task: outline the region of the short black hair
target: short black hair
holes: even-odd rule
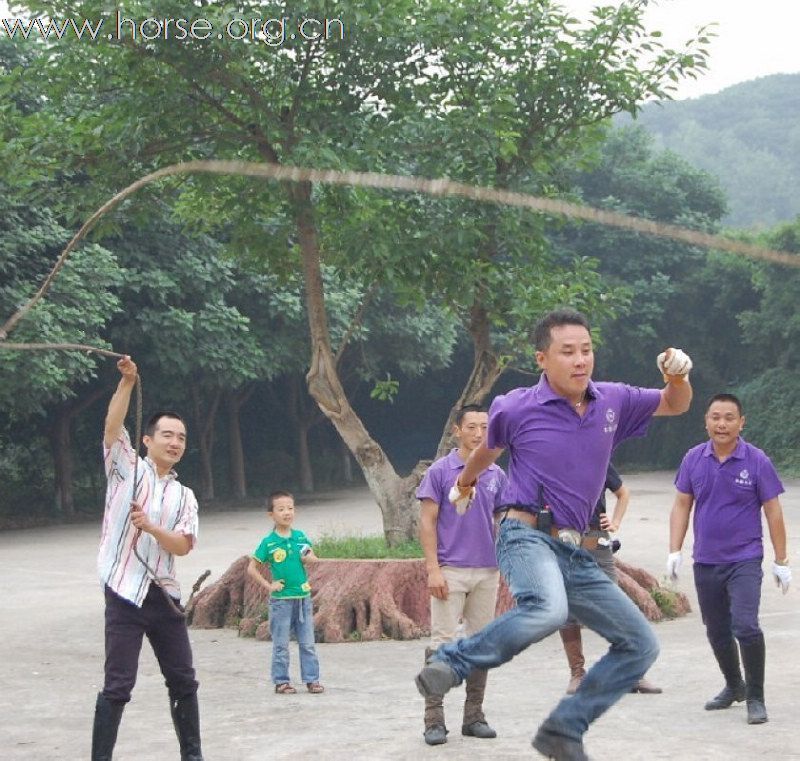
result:
[[[476,412],[483,413],[487,412],[486,408],[479,404],[469,404],[463,406],[456,411],[454,422],[455,425],[460,426],[466,413],[471,412]]]
[[[267,511],[271,513],[274,508],[274,500],[283,497],[287,497],[294,500],[294,496],[289,492],[285,490],[276,490],[269,494],[267,498]]]
[[[550,312],[544,315],[536,324],[533,331],[533,342],[536,350],[544,352],[549,348],[552,340],[552,328],[567,325],[576,325],[585,327],[587,331],[591,331],[590,325],[586,316],[582,313],[576,310],[569,308],[562,308]]]
[[[144,431],[144,435],[151,437],[155,434],[158,423],[164,417],[172,419],[176,419],[183,423],[184,427],[187,428],[186,423],[182,416],[170,410],[160,410],[152,415],[147,422]]]
[[[707,405],[706,410],[710,409],[711,405],[716,402],[724,402],[733,403],[737,408],[740,417],[744,415],[742,403],[738,397],[729,393],[718,393],[711,397]]]

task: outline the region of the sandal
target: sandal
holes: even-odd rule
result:
[[[297,690],[289,683],[281,683],[275,685],[275,694],[296,694]]]
[[[306,684],[308,692],[314,694],[319,694],[324,692],[324,687],[318,682],[310,682]]]

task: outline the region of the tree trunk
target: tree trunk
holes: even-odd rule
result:
[[[352,459],[350,451],[346,446],[343,441],[339,440],[342,462],[342,473],[343,479],[346,484],[352,484],[354,481],[354,477],[352,465]]]
[[[302,257],[312,354],[309,371],[306,378],[309,392],[327,418],[331,421],[363,471],[367,483],[381,510],[387,543],[394,545],[415,536],[417,532],[418,515],[416,509],[411,509],[413,491],[418,483],[419,475],[416,468],[410,476],[403,478],[398,475],[381,447],[371,436],[351,406],[342,386],[331,347],[325,304],[318,243],[311,201],[311,184],[299,182],[290,188]]]
[[[503,371],[492,345],[490,323],[485,309],[481,304],[476,302],[471,309],[468,329],[473,342],[474,352],[473,370],[459,398],[451,410],[436,451],[436,459],[445,455],[452,446],[451,432],[456,413],[461,407],[471,404],[482,404]]]
[[[71,404],[61,404],[57,410],[55,419],[50,429],[49,434],[54,467],[54,494],[56,511],[68,518],[74,517],[73,476],[73,464],[71,446],[71,425],[73,413]]]
[[[202,499],[211,500],[215,499],[215,492],[213,468],[213,449],[215,420],[221,396],[221,389],[214,389],[213,397],[207,413],[203,415],[202,409],[203,395],[202,391],[198,385],[191,383],[190,387],[193,401],[195,424],[197,429],[198,445],[201,466],[200,477],[200,495]]]
[[[399,477],[381,447],[370,435],[350,404],[342,385],[331,349],[317,235],[311,200],[311,184],[298,182],[289,189],[292,200],[302,258],[312,353],[307,379],[309,393],[334,426],[362,469],[367,483],[381,510],[387,542],[391,545],[417,536],[418,512],[415,491],[430,461],[420,461],[407,477]],[[478,294],[471,309],[469,329],[475,352],[472,373],[446,424],[437,452],[437,458],[446,453],[450,445],[450,430],[456,410],[466,404],[482,402],[503,370],[493,349],[488,315]]]
[[[313,408],[309,409],[310,405],[304,402],[307,393],[300,376],[292,374],[288,379],[288,385],[289,403],[286,409],[292,419],[296,433],[297,454],[299,467],[298,477],[301,492],[311,493],[315,490],[314,477],[309,444],[309,432],[315,423],[322,419],[318,409]]]
[[[230,480],[233,496],[238,499],[244,499],[247,495],[247,490],[240,420],[240,414],[242,406],[250,397],[254,389],[253,384],[241,389],[233,390],[227,396],[228,421],[229,458]]]
[[[317,641],[336,642],[374,640],[386,637],[403,640],[426,636],[430,630],[430,598],[424,559],[386,559],[376,560],[323,559],[306,565],[314,604],[314,622]],[[249,557],[243,556],[234,562],[218,581],[203,590],[187,604],[187,623],[196,628],[238,627],[240,635],[269,639],[268,607],[263,588],[248,576]],[[681,593],[668,591],[644,570],[617,562],[620,586],[651,622],[684,615],[690,611],[688,598]],[[505,581],[501,579],[495,611],[497,617],[515,605]],[[672,606],[668,617],[657,605],[655,599],[665,593],[671,594]],[[270,578],[268,565],[261,568],[264,578]]]
[[[73,518],[75,513],[73,485],[74,471],[71,441],[71,427],[73,419],[106,393],[104,388],[98,388],[82,398],[61,403],[55,410],[55,419],[49,430],[49,436],[54,468],[54,497],[56,511],[61,513],[65,518]]]
[[[314,476],[311,462],[309,444],[309,430],[310,426],[302,421],[297,428],[300,491],[306,493],[312,493],[314,490]]]

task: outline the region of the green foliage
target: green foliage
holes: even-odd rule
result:
[[[797,348],[800,344],[800,314],[797,308],[797,295],[800,291],[800,266],[789,267],[769,265],[760,265],[755,269],[754,284],[761,298],[758,310],[745,311],[740,318],[744,339],[750,346],[756,366],[762,367],[777,366],[789,373],[795,373],[800,365]],[[761,236],[761,240],[768,246],[796,254],[800,265],[800,215],[793,223],[782,225],[770,232]]]
[[[656,151],[653,140],[644,130],[629,128],[610,131],[599,152],[598,159],[593,167],[580,169],[573,176],[579,193],[587,203],[642,217],[713,231],[725,209],[724,197],[713,179],[672,154]],[[618,231],[614,229],[583,224],[566,226],[556,239],[564,249],[593,256],[606,282],[627,287],[631,299],[624,316],[609,325],[608,348],[616,352],[614,365],[626,355],[631,345],[651,344],[660,337],[665,326],[674,324],[673,307],[682,301],[681,284],[693,281],[706,259],[707,252],[663,239]],[[652,364],[648,356],[645,367],[637,368],[634,378],[641,378],[645,369],[650,375]]]
[[[676,591],[664,586],[657,586],[650,591],[651,596],[661,612],[667,619],[672,619],[678,616],[677,593]]]
[[[123,272],[108,250],[96,245],[88,245],[73,253],[54,283],[46,300],[40,301],[23,319],[9,336],[8,341],[19,343],[77,343],[108,347],[101,334],[108,321],[120,308],[119,299],[108,290],[120,282]],[[70,236],[50,210],[45,208],[32,209],[16,198],[6,185],[0,184],[0,318],[3,322],[32,297]],[[87,355],[75,352],[13,352],[4,349],[0,361],[0,407],[10,419],[21,420],[33,414],[42,414],[47,403],[64,400],[74,395],[74,386],[94,378],[99,361],[96,355]]]
[[[736,390],[744,406],[747,423],[744,435],[747,440],[765,450],[779,468],[794,476],[800,475],[800,385],[795,374],[791,377],[783,368],[770,368]]]
[[[732,86],[718,93],[684,101],[647,105],[638,120],[666,147],[718,178],[729,199],[729,212],[724,221],[731,226],[766,228],[792,219],[800,213],[800,101],[797,97],[800,74],[777,74]]]
[[[382,401],[387,401],[392,403],[399,390],[399,382],[387,374],[386,380],[376,380],[374,386],[370,393],[370,398]]]
[[[0,430],[0,482],[4,485],[0,493],[0,519],[18,515],[24,519],[24,525],[29,525],[33,516],[46,516],[52,501],[52,467],[48,461],[49,453],[48,441],[41,436],[33,425],[29,425],[24,438],[12,430]]]
[[[619,111],[634,113],[647,98],[668,96],[676,79],[703,71],[707,38],[702,31],[681,50],[667,50],[643,25],[644,0],[597,7],[592,24],[582,26],[549,0],[534,4],[487,0],[394,1],[307,2],[303,16],[346,19],[346,38],[321,42],[295,40],[276,47],[211,36],[207,41],[38,41],[24,66],[10,51],[2,71],[3,94],[46,93],[48,98],[30,104],[3,98],[0,157],[18,192],[35,205],[54,174],[60,183],[51,203],[65,225],[76,224],[113,192],[151,170],[183,160],[210,157],[441,176],[551,196],[572,192],[570,170],[596,152],[606,119]],[[222,392],[305,372],[312,346],[304,321],[311,319],[315,342],[329,343],[348,391],[367,381],[393,397],[392,379],[448,366],[457,335],[456,324],[506,365],[530,362],[527,331],[540,312],[566,302],[584,309],[599,320],[610,320],[631,299],[631,290],[601,279],[594,248],[553,251],[545,233],[555,222],[539,215],[455,199],[436,199],[353,188],[314,187],[195,175],[149,187],[103,223],[98,233],[126,271],[119,290],[126,308],[106,330],[112,344],[140,357],[151,388],[183,405],[192,403],[208,454],[217,402]],[[108,5],[98,0],[30,1],[22,7],[57,17],[111,18]],[[186,6],[172,0],[136,1],[114,8],[129,19],[187,16]],[[195,8],[217,28],[230,18],[263,16],[262,2],[217,2]],[[324,310],[304,306],[315,293],[318,262],[325,296]],[[93,293],[108,293],[98,282]]]
[[[352,559],[378,559],[391,558],[398,559],[419,558],[423,557],[422,549],[417,540],[404,542],[394,546],[389,546],[383,536],[349,536],[345,537],[323,536],[314,545],[314,553],[321,558]]]
[[[800,346],[800,316],[797,309],[797,295],[800,290],[800,268],[790,268],[759,264],[755,271],[754,284],[760,296],[758,308],[743,312],[739,319],[754,369],[754,376],[737,388],[745,408],[747,426],[744,435],[753,443],[766,450],[777,465],[794,474],[800,473],[800,380],[798,350]],[[791,224],[783,225],[761,238],[768,245],[797,254],[800,265],[800,216]]]
[[[565,226],[556,237],[556,244],[569,255],[592,255],[607,286],[624,287],[629,299],[615,318],[600,320],[604,344],[597,356],[595,377],[651,387],[661,382],[655,368],[655,356],[668,345],[683,347],[694,359],[692,378],[696,402],[689,414],[668,422],[655,421],[647,439],[622,446],[616,456],[622,461],[672,468],[703,432],[697,417],[705,399],[714,393],[732,388],[753,373],[752,355],[741,352],[742,333],[736,317],[757,307],[760,302],[754,279],[758,269],[750,260],[708,251],[649,236],[636,235],[587,224]],[[596,155],[596,164],[577,168],[573,176],[579,193],[588,203],[636,215],[714,232],[725,212],[725,198],[715,179],[672,153],[658,150],[655,140],[642,128],[613,129]]]
[[[496,0],[383,4],[362,0],[356,3],[310,4],[302,12],[347,19],[347,39],[310,46],[296,42],[274,48],[215,39],[196,44],[133,43],[95,46],[63,41],[48,52],[60,65],[35,66],[19,74],[21,84],[44,89],[67,108],[81,102],[80,118],[59,129],[58,153],[84,157],[96,190],[145,166],[208,155],[329,167],[417,172],[548,194],[559,193],[558,172],[564,157],[599,134],[597,126],[614,112],[636,112],[644,98],[668,96],[677,76],[692,76],[705,67],[705,36],[701,33],[681,51],[669,50],[642,26],[643,3],[638,0],[596,9],[592,25],[580,26],[555,3],[510,4]],[[557,268],[543,248],[541,218],[463,202],[391,197],[358,189],[319,188],[313,197],[325,260],[367,283],[377,281],[419,305],[422,294],[448,305],[468,326],[473,303],[485,304],[490,322],[504,333],[502,352],[515,351],[537,311],[570,300],[583,307],[602,306],[587,266]],[[257,188],[251,180],[194,177],[182,182],[177,204],[185,218],[209,231],[222,219],[237,248],[287,274],[287,239],[295,235],[296,203],[274,184]],[[202,10],[216,28],[228,18],[262,10],[259,3],[217,3]],[[124,3],[119,12],[129,17],[175,15],[177,4],[163,0],[154,4]],[[70,12],[97,19],[105,9],[100,2],[69,3]],[[66,13],[66,3],[31,3],[32,10]],[[507,283],[528,283],[523,293],[508,294]],[[116,96],[99,100],[93,93],[111,88]],[[269,98],[252,82],[270,82]],[[552,276],[535,289],[545,271]]]

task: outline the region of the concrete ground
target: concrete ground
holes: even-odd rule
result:
[[[307,758],[330,759],[506,759],[539,758],[530,745],[531,734],[561,696],[569,675],[558,637],[550,637],[490,674],[485,710],[499,737],[492,741],[460,736],[461,689],[448,696],[446,706],[450,733],[448,744],[431,749],[422,742],[422,700],[411,681],[422,663],[423,641],[319,644],[325,695],[275,696],[268,679],[270,644],[239,638],[233,630],[192,631],[191,635],[198,673],[206,761]],[[0,612],[0,759],[88,759],[94,698],[101,685],[103,661],[102,597],[94,568],[99,526],[81,525],[0,533],[0,576],[3,585]],[[800,578],[786,596],[781,596],[768,575],[764,582],[761,617],[767,640],[766,694],[770,720],[766,725],[747,726],[743,704],[722,712],[704,712],[703,703],[723,686],[697,613],[655,626],[663,653],[648,676],[665,689],[662,695],[628,695],[592,726],[585,739],[591,759],[749,761],[759,758],[800,759],[800,743],[796,740],[797,686],[800,682],[800,620],[797,603]],[[160,761],[178,759],[177,744],[169,718],[166,691],[149,647],[145,643],[135,692],[123,718],[114,760]],[[671,473],[629,475],[633,498],[621,534],[623,558],[661,577],[668,547],[668,515],[672,496]],[[185,597],[195,579],[208,567],[216,580],[236,558],[251,551],[268,527],[263,510],[202,515],[198,549],[178,562]],[[379,533],[380,515],[366,490],[354,490],[320,498],[298,510],[297,524],[315,538],[324,533]],[[796,558],[800,542],[800,480],[788,481],[783,503],[787,520],[790,553]],[[690,563],[687,559],[678,585],[695,603]],[[584,638],[589,662],[603,652],[603,642],[591,633]],[[297,650],[292,644],[292,667],[297,679]]]

